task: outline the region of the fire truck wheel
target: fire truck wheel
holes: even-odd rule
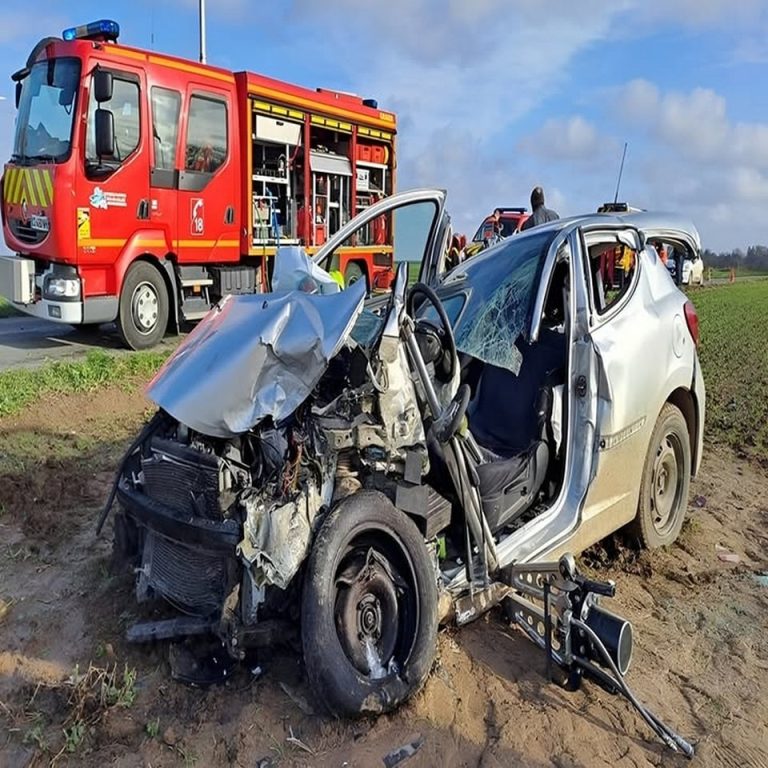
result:
[[[141,261],[132,264],[126,274],[120,299],[117,323],[119,333],[125,344],[130,348],[135,350],[146,349],[154,346],[161,341],[166,331],[169,309],[168,293],[162,276],[152,264]]]
[[[354,283],[362,279],[368,281],[363,270],[359,264],[355,262],[351,262],[346,265],[344,276],[344,283],[347,288]]]

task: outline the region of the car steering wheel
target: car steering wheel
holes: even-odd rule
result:
[[[407,300],[407,313],[413,319],[418,328],[425,329],[430,335],[439,340],[443,352],[435,361],[435,376],[442,384],[452,381],[458,362],[456,344],[452,328],[442,303],[432,288],[424,283],[417,283],[410,288]],[[423,319],[415,320],[414,316],[415,306],[415,298],[420,295],[431,304],[439,318],[442,328],[438,328],[430,321]]]

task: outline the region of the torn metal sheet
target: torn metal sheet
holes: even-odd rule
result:
[[[256,587],[274,585],[281,589],[286,588],[306,556],[309,547],[314,519],[323,505],[322,494],[312,482],[306,490],[299,493],[295,499],[283,504],[268,506],[260,495],[255,494],[242,500],[246,515],[243,527],[243,538],[238,547],[238,554],[249,567]]]
[[[279,294],[233,296],[226,299],[198,325],[150,383],[146,393],[159,406],[179,421],[205,435],[226,438],[246,432],[268,416],[277,421],[290,416],[316,386],[331,359],[340,351],[362,309],[366,289],[364,281],[360,281],[345,291],[329,295],[312,295],[298,291]]]
[[[272,279],[272,287],[275,292],[298,290],[308,293],[330,294],[341,292],[341,286],[324,270],[313,262],[301,246],[282,246],[277,251]]]

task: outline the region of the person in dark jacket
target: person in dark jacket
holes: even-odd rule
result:
[[[545,201],[543,189],[538,185],[531,192],[531,201],[532,215],[525,221],[521,227],[521,231],[558,219],[559,215],[554,211],[545,207]]]

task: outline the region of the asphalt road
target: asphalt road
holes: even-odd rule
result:
[[[118,335],[114,324],[107,324],[95,329],[84,329],[27,316],[15,316],[7,318],[0,318],[0,371],[18,368],[34,368],[48,361],[67,360],[82,358],[92,349],[101,349],[127,353]],[[169,335],[162,344],[175,346],[179,337]]]
[[[23,367],[35,367],[47,361],[54,360],[73,359],[84,356],[92,348],[120,349],[120,341],[113,326],[102,326],[98,331],[92,330],[85,331],[74,327],[28,316],[15,316],[0,319],[0,371]]]

